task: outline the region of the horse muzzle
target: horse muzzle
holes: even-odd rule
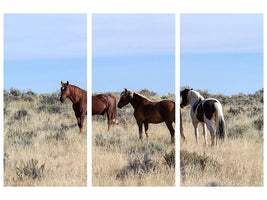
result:
[[[118,103],[117,107],[118,105],[118,108],[122,108],[122,104]]]
[[[65,99],[61,97],[60,98],[61,103],[64,103],[65,101]]]

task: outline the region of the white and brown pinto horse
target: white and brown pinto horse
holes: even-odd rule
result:
[[[148,123],[155,123],[153,124],[160,123],[165,122],[165,123],[169,130],[171,135],[171,143],[174,143],[174,137],[175,131],[172,125],[173,122],[175,122],[175,102],[174,102],[170,100],[164,100],[157,102],[153,102],[151,101],[147,98],[135,92],[126,89],[120,94],[120,99],[118,103],[118,108],[121,108],[129,103],[131,104],[134,109],[134,116],[138,125],[139,129],[139,138],[141,141],[142,137],[142,125],[144,124],[146,136],[148,137]]]
[[[198,141],[199,135],[197,126],[200,122],[203,126],[203,134],[205,142],[206,145],[207,143],[207,138],[206,125],[210,133],[211,139],[211,145],[214,145],[214,141],[216,138],[216,146],[218,143],[218,139],[224,140],[225,130],[225,123],[223,115],[222,107],[220,103],[217,99],[211,98],[203,99],[205,98],[198,93],[198,92],[191,89],[184,89],[180,94],[182,97],[182,101],[180,105],[181,109],[182,108],[190,104],[192,106],[191,109],[190,115],[191,115],[193,125],[195,130],[195,134],[196,142]],[[212,122],[214,119],[216,126],[216,135],[214,134],[214,130],[212,126]]]

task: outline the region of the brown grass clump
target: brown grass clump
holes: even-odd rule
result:
[[[23,92],[13,88],[9,92],[5,90],[4,95],[4,182],[4,186],[86,186],[87,182],[87,146],[86,131],[82,136],[79,132],[79,129],[77,125],[77,121],[73,111],[71,102],[67,100],[65,104],[61,104],[59,100],[59,93],[37,95],[33,91]],[[84,123],[84,130],[86,130],[86,122]]]
[[[189,106],[182,110],[183,124],[185,132],[186,141],[181,143],[180,147],[181,161],[181,178],[180,182],[181,186],[263,186],[263,90],[261,90],[252,95],[247,95],[241,94],[229,96],[219,95],[212,95],[205,91],[206,98],[211,97],[217,98],[222,103],[224,116],[226,123],[226,137],[224,141],[217,146],[213,147],[210,146],[210,134],[208,130],[208,139],[209,145],[204,146],[204,140],[202,134],[202,128],[199,123],[199,133],[200,137],[199,144],[196,144],[195,140],[194,131],[190,115],[190,106]],[[202,90],[198,92],[202,94]]]

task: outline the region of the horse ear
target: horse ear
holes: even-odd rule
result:
[[[124,90],[127,95],[128,91],[125,87],[124,89]]]
[[[61,80],[61,86],[63,86],[63,82]]]
[[[69,83],[67,80],[67,85],[68,87]]]

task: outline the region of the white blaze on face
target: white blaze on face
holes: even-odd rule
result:
[[[125,92],[123,92],[120,94],[120,98],[122,98],[125,94]]]

